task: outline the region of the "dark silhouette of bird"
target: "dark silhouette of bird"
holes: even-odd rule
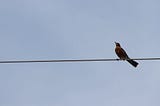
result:
[[[129,58],[129,57],[125,51],[120,45],[119,43],[115,42],[116,46],[115,51],[117,55],[120,59],[128,61],[132,66],[137,67],[138,63],[135,61]]]

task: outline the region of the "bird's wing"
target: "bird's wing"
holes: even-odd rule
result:
[[[129,58],[127,54],[123,48],[121,48],[121,51],[123,55],[125,58]]]

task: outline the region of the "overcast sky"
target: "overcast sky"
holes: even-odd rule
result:
[[[122,47],[127,51],[128,55],[132,58],[155,57],[160,57],[160,48],[158,47],[160,44],[160,1],[156,0],[0,0],[0,60],[18,60],[69,59],[77,59],[110,58],[117,58],[117,57],[114,51],[115,46],[114,41],[120,42]],[[136,69],[126,62],[122,61],[116,61],[112,62],[92,62],[70,63],[39,63],[17,64],[0,64],[0,106],[160,106],[160,61],[138,61],[139,65]]]

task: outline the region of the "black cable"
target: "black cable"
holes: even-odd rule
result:
[[[12,60],[0,61],[1,65],[3,63],[46,63],[53,62],[57,63],[62,62],[93,62],[108,61],[123,61],[120,59],[72,59],[66,60],[68,59],[64,60]],[[132,58],[132,60],[160,60],[160,58]],[[129,60],[128,58],[127,60]]]

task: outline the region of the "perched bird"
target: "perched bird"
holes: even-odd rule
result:
[[[137,67],[138,63],[135,61],[129,58],[129,57],[123,48],[121,48],[120,44],[116,42],[115,41],[116,46],[115,51],[117,55],[120,59],[128,61],[129,63],[135,67]]]

